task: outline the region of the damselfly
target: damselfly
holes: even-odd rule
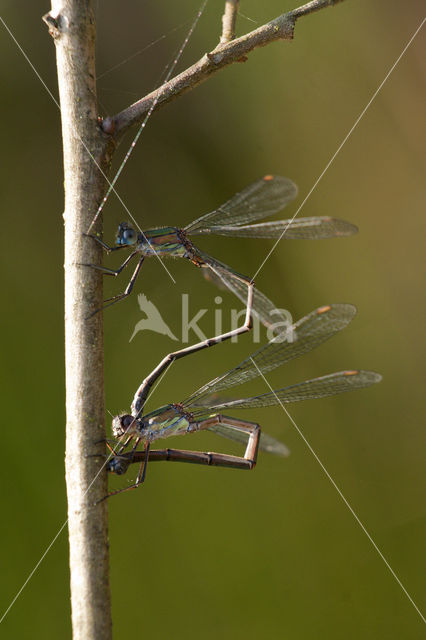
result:
[[[258,448],[279,455],[286,455],[286,446],[262,432],[258,424],[223,415],[222,410],[256,408],[325,397],[369,386],[380,381],[382,376],[374,372],[359,370],[346,370],[315,378],[270,392],[243,399],[218,399],[216,394],[270,372],[285,363],[310,351],[342,329],[351,321],[356,312],[355,306],[347,304],[336,304],[320,307],[289,327],[283,335],[276,337],[237,366],[207,383],[182,402],[168,404],[146,415],[141,416],[147,395],[145,381],[137,391],[133,401],[130,414],[123,414],[113,418],[112,427],[113,435],[123,444],[117,455],[110,459],[107,466],[109,471],[122,474],[134,460],[143,461],[134,484],[115,493],[138,487],[144,480],[149,453],[154,459],[174,460],[229,467],[251,469],[255,466]],[[209,430],[236,441],[247,443],[244,456],[176,450],[162,450],[162,453],[150,452],[150,444],[158,439],[200,431]],[[133,440],[133,451],[123,454],[124,449]],[[142,441],[146,451],[136,453],[136,448]]]
[[[250,279],[202,251],[190,241],[189,236],[213,234],[236,237],[301,239],[315,239],[348,236],[356,232],[358,227],[339,219],[327,217],[298,218],[255,224],[246,224],[274,214],[283,209],[297,194],[297,187],[290,179],[278,176],[267,175],[249,186],[213,211],[200,217],[183,228],[165,227],[142,231],[138,231],[127,223],[120,223],[115,247],[111,247],[94,235],[90,235],[108,252],[128,248],[134,249],[120,267],[116,270],[93,264],[87,265],[95,268],[107,275],[118,276],[134,257],[139,256],[138,263],[124,292],[106,300],[104,308],[121,300],[130,294],[145,258],[155,255],[159,257],[168,256],[186,258],[198,267],[205,269],[204,274],[220,286],[226,286],[244,302]],[[253,309],[266,328],[278,323],[283,319],[274,305],[266,296],[256,289],[254,292]]]

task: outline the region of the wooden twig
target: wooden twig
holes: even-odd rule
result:
[[[277,40],[292,40],[296,21],[302,17],[319,10],[336,4],[343,0],[315,0],[284,14],[245,35],[224,44],[219,44],[217,48],[203,56],[200,60],[166,83],[116,115],[104,119],[103,124],[104,131],[112,134],[117,138],[122,135],[132,126],[141,123],[144,117],[151,109],[155,110],[180,96],[201,83],[221,69],[233,63],[245,61],[248,54],[256,48],[267,45]]]
[[[234,39],[235,35],[235,28],[236,20],[238,13],[239,4],[239,0],[226,0],[224,13],[222,17],[222,34],[220,40],[220,44],[224,44],[229,42]]]
[[[70,556],[73,638],[80,640],[91,638],[111,639],[108,550],[107,504],[94,504],[107,494],[107,474],[102,468],[101,459],[86,456],[95,453],[104,453],[104,446],[95,443],[105,438],[104,423],[102,313],[89,320],[90,312],[102,305],[102,276],[96,270],[80,267],[80,263],[99,262],[101,249],[81,233],[87,228],[104,192],[105,182],[95,162],[105,171],[112,151],[110,137],[103,133],[97,123],[97,109],[95,77],[95,25],[90,0],[52,0],[52,11],[44,18],[56,45],[63,142],[65,186],[65,325],[66,359],[66,473]]]

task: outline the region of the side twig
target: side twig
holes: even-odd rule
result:
[[[295,22],[300,18],[327,7],[332,6],[344,0],[314,0],[298,8],[283,14],[253,31],[241,37],[219,45],[216,49],[206,54],[197,62],[169,81],[113,117],[104,118],[103,127],[105,132],[112,133],[116,138],[122,135],[133,125],[140,124],[147,113],[151,110],[155,110],[173,100],[201,83],[221,69],[233,63],[245,61],[248,54],[255,49],[269,44],[278,40],[293,40]]]
[[[229,42],[234,39],[235,35],[235,28],[236,20],[238,13],[239,4],[239,0],[226,0],[225,6],[225,10],[222,19],[222,34],[220,40],[220,44],[224,44]]]

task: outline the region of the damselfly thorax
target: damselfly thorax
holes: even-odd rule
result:
[[[187,257],[192,247],[186,245],[184,236],[179,228],[171,227],[164,227],[162,228],[150,229],[138,234],[135,250],[146,257],[150,257],[156,254],[160,256],[172,255],[178,257]],[[125,234],[129,227],[127,223],[120,223],[117,236],[117,244],[127,245],[128,244],[125,240]]]
[[[184,407],[179,403],[165,405],[138,419],[129,414],[125,414],[115,417],[113,421],[112,431],[115,438],[119,438],[123,436],[131,437],[145,443],[150,443],[158,439],[179,435],[183,435],[191,432],[197,430],[197,424],[193,416],[189,411],[185,411]]]
[[[193,244],[188,238],[184,229],[172,227],[165,227],[148,230],[138,234],[138,243],[136,250],[146,257],[150,257],[156,254],[160,256],[164,256],[181,257],[189,259],[192,263],[199,267],[207,265],[199,256],[197,250]]]

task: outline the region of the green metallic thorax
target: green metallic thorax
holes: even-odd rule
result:
[[[175,405],[166,405],[148,414],[143,418],[144,430],[141,436],[148,441],[153,441],[160,438],[164,438],[176,435],[184,434],[193,429],[189,428],[191,424],[189,416],[187,416]]]
[[[162,228],[147,230],[141,238],[137,248],[143,255],[150,256],[155,254],[160,255],[169,255],[177,257],[184,257],[191,258],[191,251],[192,245],[190,241],[186,239],[184,233],[179,229],[171,227]]]

